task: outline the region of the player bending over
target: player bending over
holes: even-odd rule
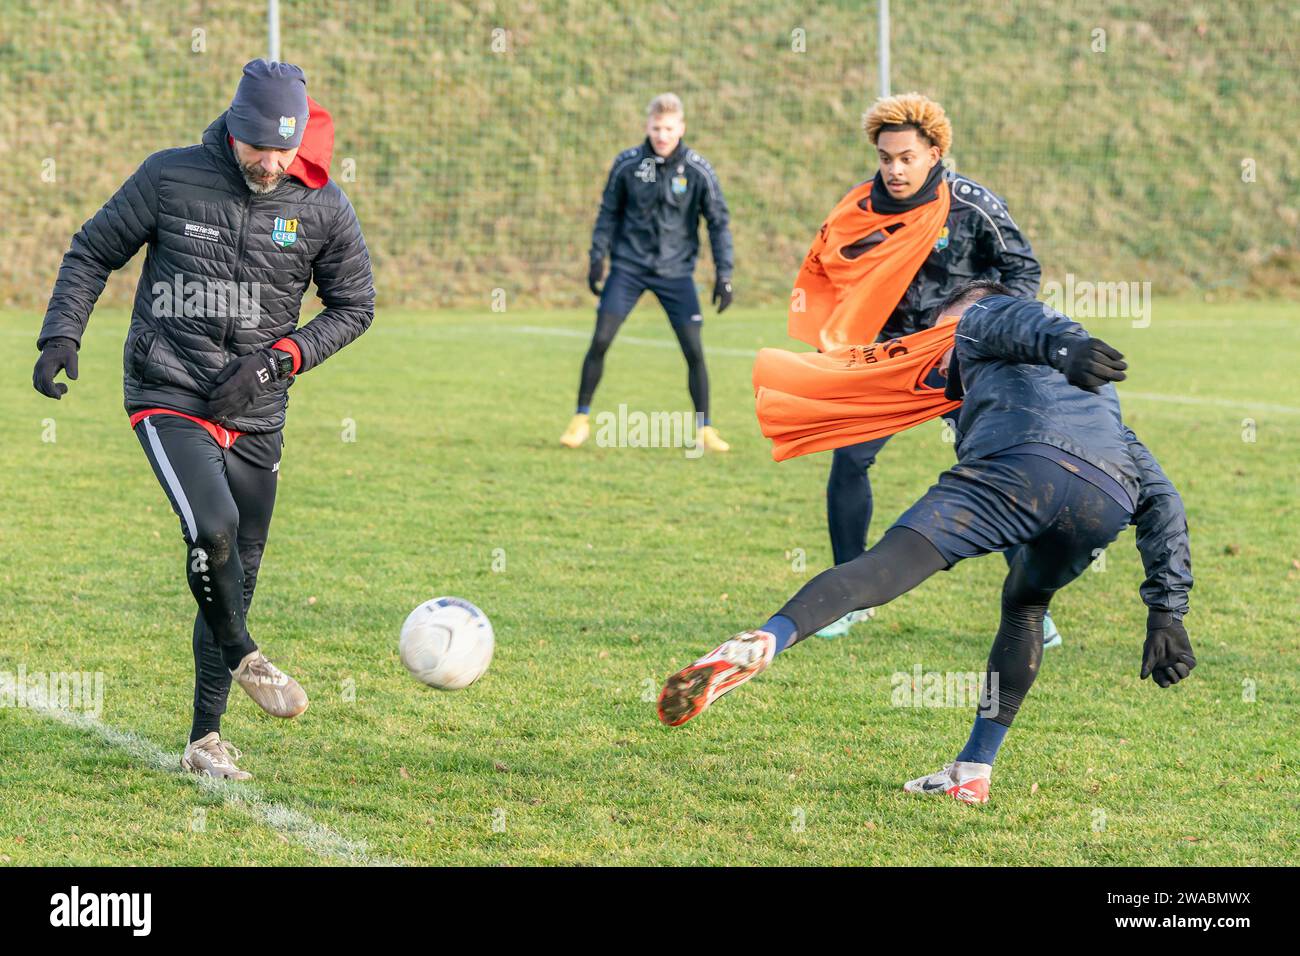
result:
[[[817,575],[760,628],[739,634],[668,679],[658,701],[659,719],[673,727],[686,722],[723,695],[768,668],[775,655],[851,610],[884,604],[965,558],[1016,548],[1001,594],[1002,618],[988,660],[985,688],[967,744],[943,770],[905,783],[907,792],[948,794],[963,802],[986,803],[994,758],[1037,674],[1041,658],[1043,618],[1054,593],[1080,575],[1127,524],[1134,524],[1147,578],[1140,590],[1149,611],[1141,674],[1164,688],[1185,678],[1196,663],[1183,621],[1192,582],[1186,521],[1180,497],[1152,455],[1123,423],[1113,382],[1124,379],[1122,356],[1069,319],[1033,301],[1013,298],[998,283],[976,282],[956,292],[940,315],[960,315],[948,377],[949,395],[964,398],[958,422],[957,461],[864,555]]]
[[[582,365],[576,412],[559,441],[572,449],[584,443],[590,433],[589,412],[595,391],[603,372],[604,357],[618,330],[644,291],[653,291],[666,312],[688,366],[688,387],[695,408],[698,443],[706,450],[724,452],[730,449],[710,423],[709,385],[701,338],[702,316],[693,276],[698,249],[698,225],[701,215],[707,222],[716,275],[712,301],[721,313],[731,304],[733,260],[728,211],[716,173],[702,156],[682,142],[685,126],[682,102],[672,93],[657,96],[648,107],[645,142],[616,156],[601,201],[589,255],[589,288],[599,299],[595,331]],[[601,289],[605,256],[612,258],[610,275]]]

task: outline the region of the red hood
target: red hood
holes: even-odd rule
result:
[[[317,189],[322,187],[328,182],[334,144],[334,123],[331,115],[323,106],[308,96],[309,118],[297,156],[286,172],[298,178],[310,188]]]
[[[309,118],[298,153],[286,172],[302,181],[308,188],[319,189],[328,182],[334,143],[334,126],[331,114],[322,106],[309,96]],[[233,144],[233,137],[228,135],[227,140]]]

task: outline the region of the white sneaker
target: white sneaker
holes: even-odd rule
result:
[[[234,761],[242,756],[241,752],[229,742],[220,739],[218,732],[214,731],[197,740],[188,744],[181,758],[181,766],[187,771],[216,778],[239,780],[247,780],[252,778],[252,774],[239,768]]]
[[[988,764],[973,762],[955,762],[945,766],[942,770],[907,782],[903,787],[904,791],[917,794],[936,795],[948,795],[961,802],[984,805],[988,800],[992,766]]]

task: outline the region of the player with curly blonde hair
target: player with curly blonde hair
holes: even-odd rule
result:
[[[930,217],[937,232],[913,277],[897,301],[880,304],[891,311],[878,338],[881,342],[929,328],[935,323],[937,307],[958,287],[977,279],[1002,282],[1014,296],[1032,299],[1038,295],[1041,270],[1032,249],[1011,217],[1004,200],[979,183],[944,166],[943,160],[953,147],[953,128],[941,104],[920,93],[913,92],[880,99],[863,115],[863,129],[875,150],[878,169],[859,205],[863,211],[885,225],[833,250],[820,250],[821,261],[832,254],[842,263],[855,261],[855,281],[872,281],[873,260],[880,259],[882,269],[898,266],[874,247],[889,240],[909,216],[922,216],[928,203],[947,204],[946,218]],[[834,450],[827,491],[827,513],[834,560],[838,566],[863,554],[874,507],[869,472],[886,437]],[[853,624],[872,615],[871,608],[850,613],[818,633],[825,638],[845,635]],[[1045,630],[1048,647],[1059,643],[1059,634],[1049,618]],[[809,318],[791,314],[791,333]]]

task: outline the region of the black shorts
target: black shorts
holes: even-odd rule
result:
[[[644,291],[648,290],[654,293],[665,310],[671,324],[675,326],[697,324],[702,321],[701,309],[693,276],[665,278],[652,274],[637,274],[614,266],[602,290],[598,310],[600,314],[623,318],[630,313]]]
[[[925,536],[951,566],[963,559],[1007,550],[1042,539],[1045,534],[1074,539],[1068,549],[1074,556],[1107,546],[1131,520],[1131,514],[1106,493],[1054,461],[1037,455],[1018,453],[960,462],[940,476],[936,483],[894,523]]]

